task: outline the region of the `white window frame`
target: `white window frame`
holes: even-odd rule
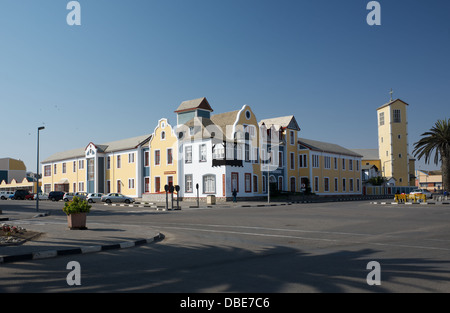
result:
[[[314,192],[319,192],[319,176],[314,176]]]
[[[207,145],[205,144],[200,144],[199,147],[199,162],[207,162]]]
[[[185,146],[185,163],[190,164],[192,163],[192,145],[188,145],[190,146]],[[188,157],[189,155],[189,159]]]
[[[185,193],[193,193],[193,174],[185,174]],[[191,179],[188,179],[189,178]]]
[[[329,177],[324,177],[324,192],[329,192],[330,190],[330,181]]]
[[[331,157],[329,156],[325,156],[323,157],[324,159],[324,168],[327,169],[331,169]]]
[[[312,168],[319,168],[320,166],[320,160],[319,155],[317,155],[313,154],[312,157]]]
[[[206,174],[202,176],[203,192],[203,194],[215,194],[216,192],[216,175],[212,174]]]
[[[129,153],[128,156],[128,163],[135,163],[135,153],[133,152],[131,153]]]

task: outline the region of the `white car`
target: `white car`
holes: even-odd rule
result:
[[[101,202],[101,199],[103,195],[102,193],[89,193],[86,198],[89,203],[97,202]]]
[[[79,200],[86,200],[86,193],[82,192],[68,192],[64,194],[63,199],[65,202],[73,200],[73,197],[77,197],[81,199]]]
[[[418,194],[422,194],[426,195],[427,198],[432,198],[432,193],[425,189],[417,189],[412,191],[411,190],[410,195]]]
[[[9,199],[12,194],[13,196],[14,192],[12,191],[1,191],[0,194],[0,198],[1,200],[5,200]]]
[[[102,196],[101,201],[109,204],[115,202],[123,202],[127,204],[129,204],[135,201],[133,198],[126,196],[122,194],[116,193],[109,193],[109,194]]]
[[[40,193],[39,196],[39,200],[46,200],[50,199],[48,198],[48,194],[42,193],[44,194]],[[34,194],[33,199],[36,200],[36,194]]]

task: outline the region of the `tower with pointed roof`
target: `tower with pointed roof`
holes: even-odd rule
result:
[[[210,118],[210,114],[213,110],[205,97],[196,99],[182,102],[175,112],[177,115],[177,125],[184,124],[189,121],[195,117],[202,118]]]
[[[410,169],[409,171],[410,162],[408,153],[407,108],[409,104],[399,99],[392,100],[391,100],[377,109],[378,121],[378,152],[380,161],[382,176],[388,179],[392,177],[395,181],[395,186],[409,186],[410,182]]]

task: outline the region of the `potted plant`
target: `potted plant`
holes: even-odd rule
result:
[[[86,216],[90,211],[91,206],[86,200],[82,200],[78,197],[74,197],[72,201],[66,202],[63,210],[67,215],[68,222],[68,226],[71,230],[78,229],[82,230],[87,229],[86,224]]]

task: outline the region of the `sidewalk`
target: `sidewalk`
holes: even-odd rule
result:
[[[108,225],[97,223],[87,223],[88,230],[69,230],[67,227],[67,222],[61,219],[61,216],[55,218],[51,216],[41,217],[34,217],[37,213],[14,211],[11,215],[4,211],[1,218],[9,218],[9,220],[0,222],[3,223],[22,227],[28,230],[42,233],[42,235],[19,245],[4,245],[0,246],[0,264],[5,263],[48,258],[65,255],[96,252],[116,249],[127,248],[162,240],[164,236],[158,232],[147,227],[140,227],[126,228],[120,225]]]

